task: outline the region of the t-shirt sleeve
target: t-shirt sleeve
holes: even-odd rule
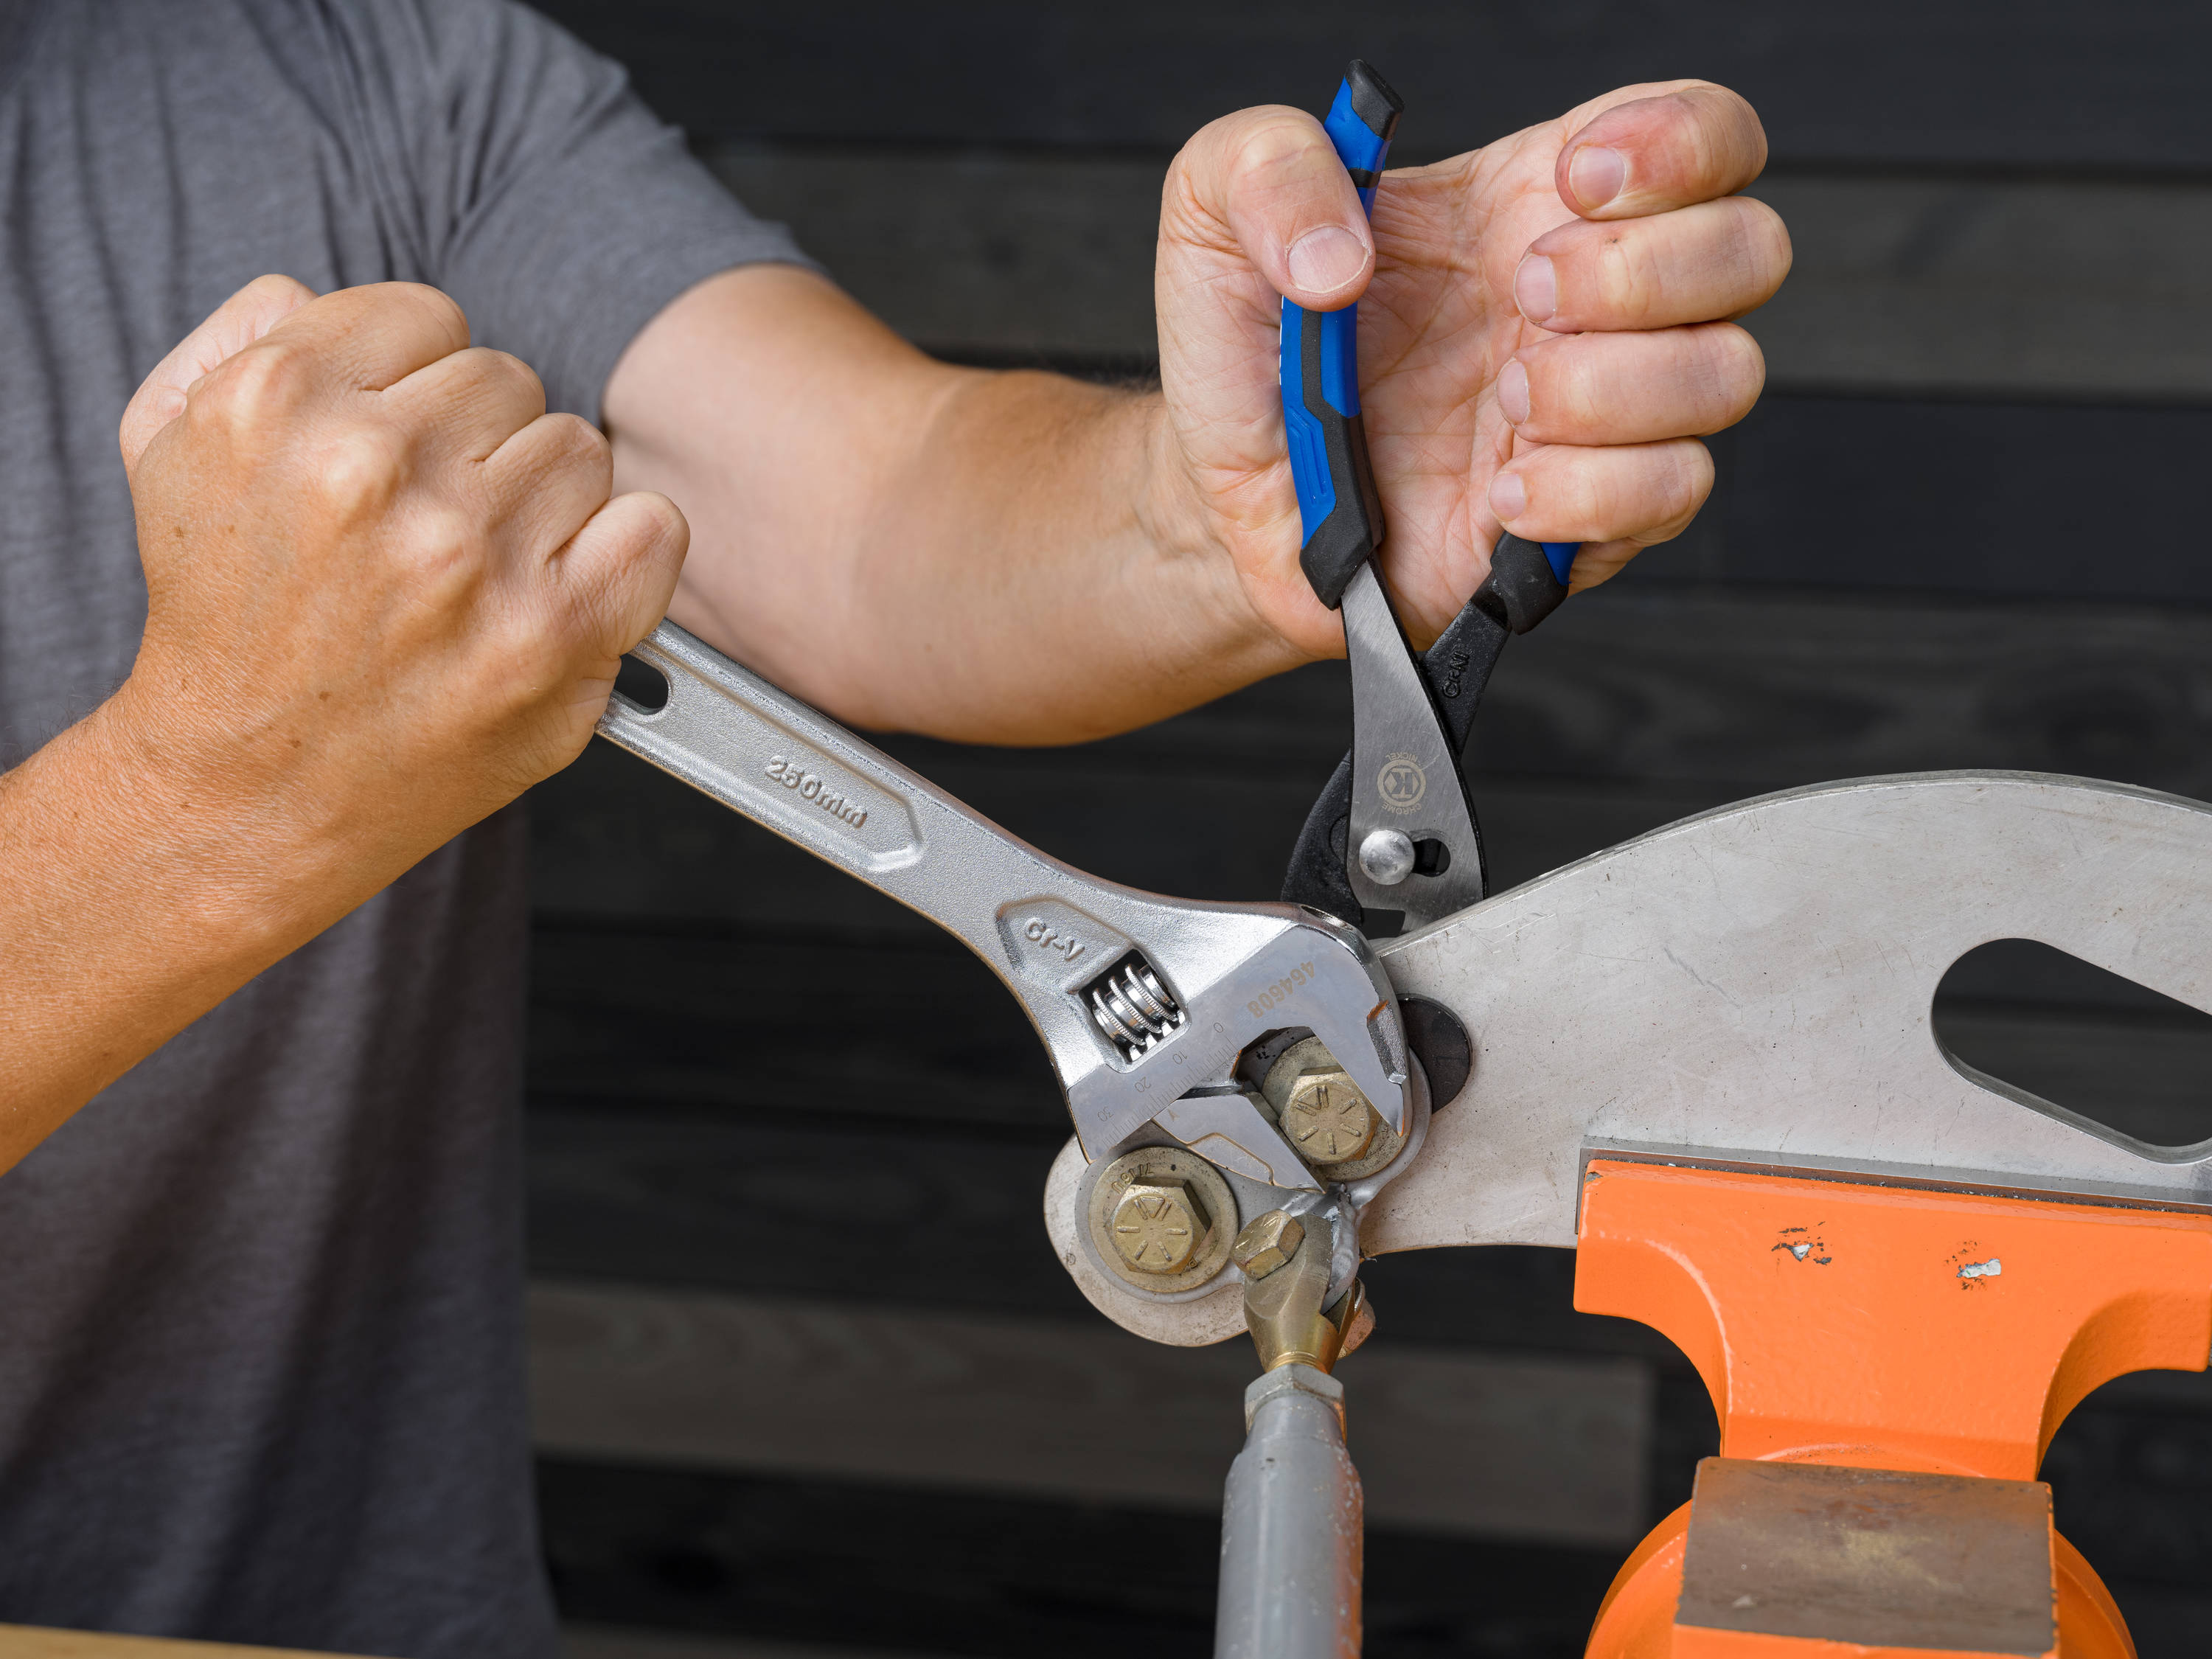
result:
[[[629,88],[625,70],[514,0],[338,0],[341,76],[355,95],[386,212],[416,267],[464,307],[476,343],[514,353],[540,374],[551,407],[597,421],[606,379],[629,343],[670,301],[715,272],[755,262],[810,264],[783,226],[754,218],[690,154],[678,131],[657,119]]]

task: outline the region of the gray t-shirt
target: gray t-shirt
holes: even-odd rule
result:
[[[520,814],[508,811],[453,843],[145,1060],[0,1181],[0,1620],[404,1656],[541,1656],[553,1636],[532,1512],[522,1362],[519,1111],[525,903]],[[319,290],[397,277],[436,283],[464,306],[479,342],[514,351],[542,374],[552,404],[591,416],[621,349],[672,297],[729,265],[797,257],[782,231],[747,217],[627,91],[620,71],[509,0],[0,0],[0,765],[13,765],[116,688],[131,666],[146,605],[115,427],[143,374],[224,297],[259,272],[285,271]]]

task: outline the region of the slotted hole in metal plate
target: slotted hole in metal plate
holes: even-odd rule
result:
[[[657,668],[634,655],[625,654],[622,659],[615,686],[615,695],[645,714],[655,713],[665,706],[671,692],[666,677]]]
[[[1966,954],[1948,971],[1936,990],[1932,1012],[1934,1032],[1956,1061],[2142,1142],[2162,1147],[2191,1146],[2212,1138],[2212,1016],[2039,941],[2015,939],[1991,942]]]

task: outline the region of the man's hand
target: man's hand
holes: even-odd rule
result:
[[[666,609],[689,536],[684,520],[663,496],[610,497],[611,460],[603,435],[575,416],[547,414],[538,376],[511,356],[471,347],[460,309],[434,289],[398,283],[315,297],[289,280],[270,276],[237,295],[154,372],[126,411],[122,430],[150,601],[142,652],[116,708],[155,750],[192,768],[198,795],[216,810],[242,810],[278,841],[264,850],[295,885],[321,862],[358,872],[353,903],[574,757],[590,738],[620,660]]]
[[[512,357],[470,347],[460,311],[434,290],[398,283],[316,297],[286,278],[263,278],[233,298],[154,372],[129,407],[122,429],[150,600],[143,647],[130,678],[114,696],[0,780],[0,968],[11,990],[0,1006],[0,1170],[11,1164],[92,1094],[260,970],[327,927],[441,844],[574,757],[588,738],[624,652],[655,623],[672,592],[689,532],[661,496],[609,497],[611,459],[600,434],[575,418],[547,416],[538,380]]]
[[[1319,122],[1291,108],[1252,109],[1212,124],[1187,145],[1166,182],[1157,277],[1165,401],[1200,520],[1233,558],[1249,601],[1267,626],[1304,655],[1340,653],[1341,623],[1313,598],[1297,562],[1302,535],[1281,425],[1275,364],[1279,295],[1319,311],[1360,301],[1361,403],[1387,524],[1384,570],[1408,629],[1422,643],[1443,629],[1481,580],[1501,529],[1534,541],[1582,542],[1573,586],[1602,582],[1643,548],[1680,533],[1711,488],[1711,457],[1697,439],[1741,419],[1761,389],[1764,361],[1752,337],[1729,320],[1771,298],[1790,264],[1790,240],[1771,208],[1733,194],[1756,178],[1766,156],[1761,125],[1741,97],[1701,82],[1620,89],[1549,123],[1433,167],[1387,173],[1376,193],[1371,228]]]

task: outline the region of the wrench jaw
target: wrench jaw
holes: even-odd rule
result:
[[[1115,1237],[1151,1224],[1163,1203],[1204,1212],[1205,1237],[1224,1242],[1255,1217],[1288,1206],[1340,1202],[1300,1157],[1256,1091],[1237,1075],[1247,1051],[1273,1034],[1297,1027],[1313,1030],[1393,1127],[1417,1123],[1420,1100],[1394,988],[1359,933],[1319,913],[1280,905],[1241,908],[1237,933],[1217,925],[1223,912],[1192,913],[1188,927],[1127,927],[1144,945],[1117,958],[1112,975],[1127,976],[1133,961],[1144,976],[1121,1004],[1102,1010],[1091,996],[1097,981],[1037,995],[1018,985],[1060,1073],[1078,1136],[1048,1187],[1048,1222],[1064,1263],[1092,1300],[1127,1328],[1148,1334],[1140,1310],[1214,1302],[1239,1282],[1226,1263],[1196,1285],[1181,1254],[1116,1260]],[[1121,1016],[1140,996],[1155,1017],[1148,1041],[1139,1043]],[[1167,1153],[1177,1149],[1206,1161],[1209,1171],[1175,1173]],[[1114,1203],[1126,1191],[1134,1208],[1123,1218]],[[1176,1200],[1164,1183],[1182,1181],[1186,1197]],[[1418,1150],[1419,1136],[1410,1136],[1399,1165]],[[1252,922],[1266,923],[1255,943]]]
[[[1269,1121],[1234,1085],[1242,1052],[1272,1030],[1305,1025],[1323,1039],[1385,1120],[1401,1133],[1407,1120],[1406,1038],[1389,979],[1358,932],[1317,914],[1280,906],[1254,906],[1247,919],[1271,923],[1255,945],[1248,928],[1228,951],[1205,929],[1150,930],[1143,950],[1122,959],[1139,961],[1149,1000],[1172,1008],[1172,1018],[1157,1019],[1142,1046],[1124,1038],[1098,1014],[1096,984],[1038,994],[1027,982],[1013,982],[1054,1059],[1079,1139],[1091,1159],[1116,1155],[1154,1124],[1187,1146],[1215,1135],[1243,1152],[1245,1174],[1297,1190],[1317,1185]]]
[[[1272,1031],[1304,1026],[1322,1040],[1394,1131],[1403,1134],[1410,1117],[1407,1046],[1395,989],[1359,933],[1318,913],[1307,912],[1275,939],[1239,965],[1212,994],[1237,1042],[1227,1061],[1232,1075],[1241,1052]]]
[[[1263,1185],[1291,1190],[1322,1191],[1321,1183],[1302,1160],[1255,1097],[1247,1091],[1228,1085],[1211,1085],[1191,1092],[1162,1110],[1152,1121],[1169,1135],[1222,1170]]]

